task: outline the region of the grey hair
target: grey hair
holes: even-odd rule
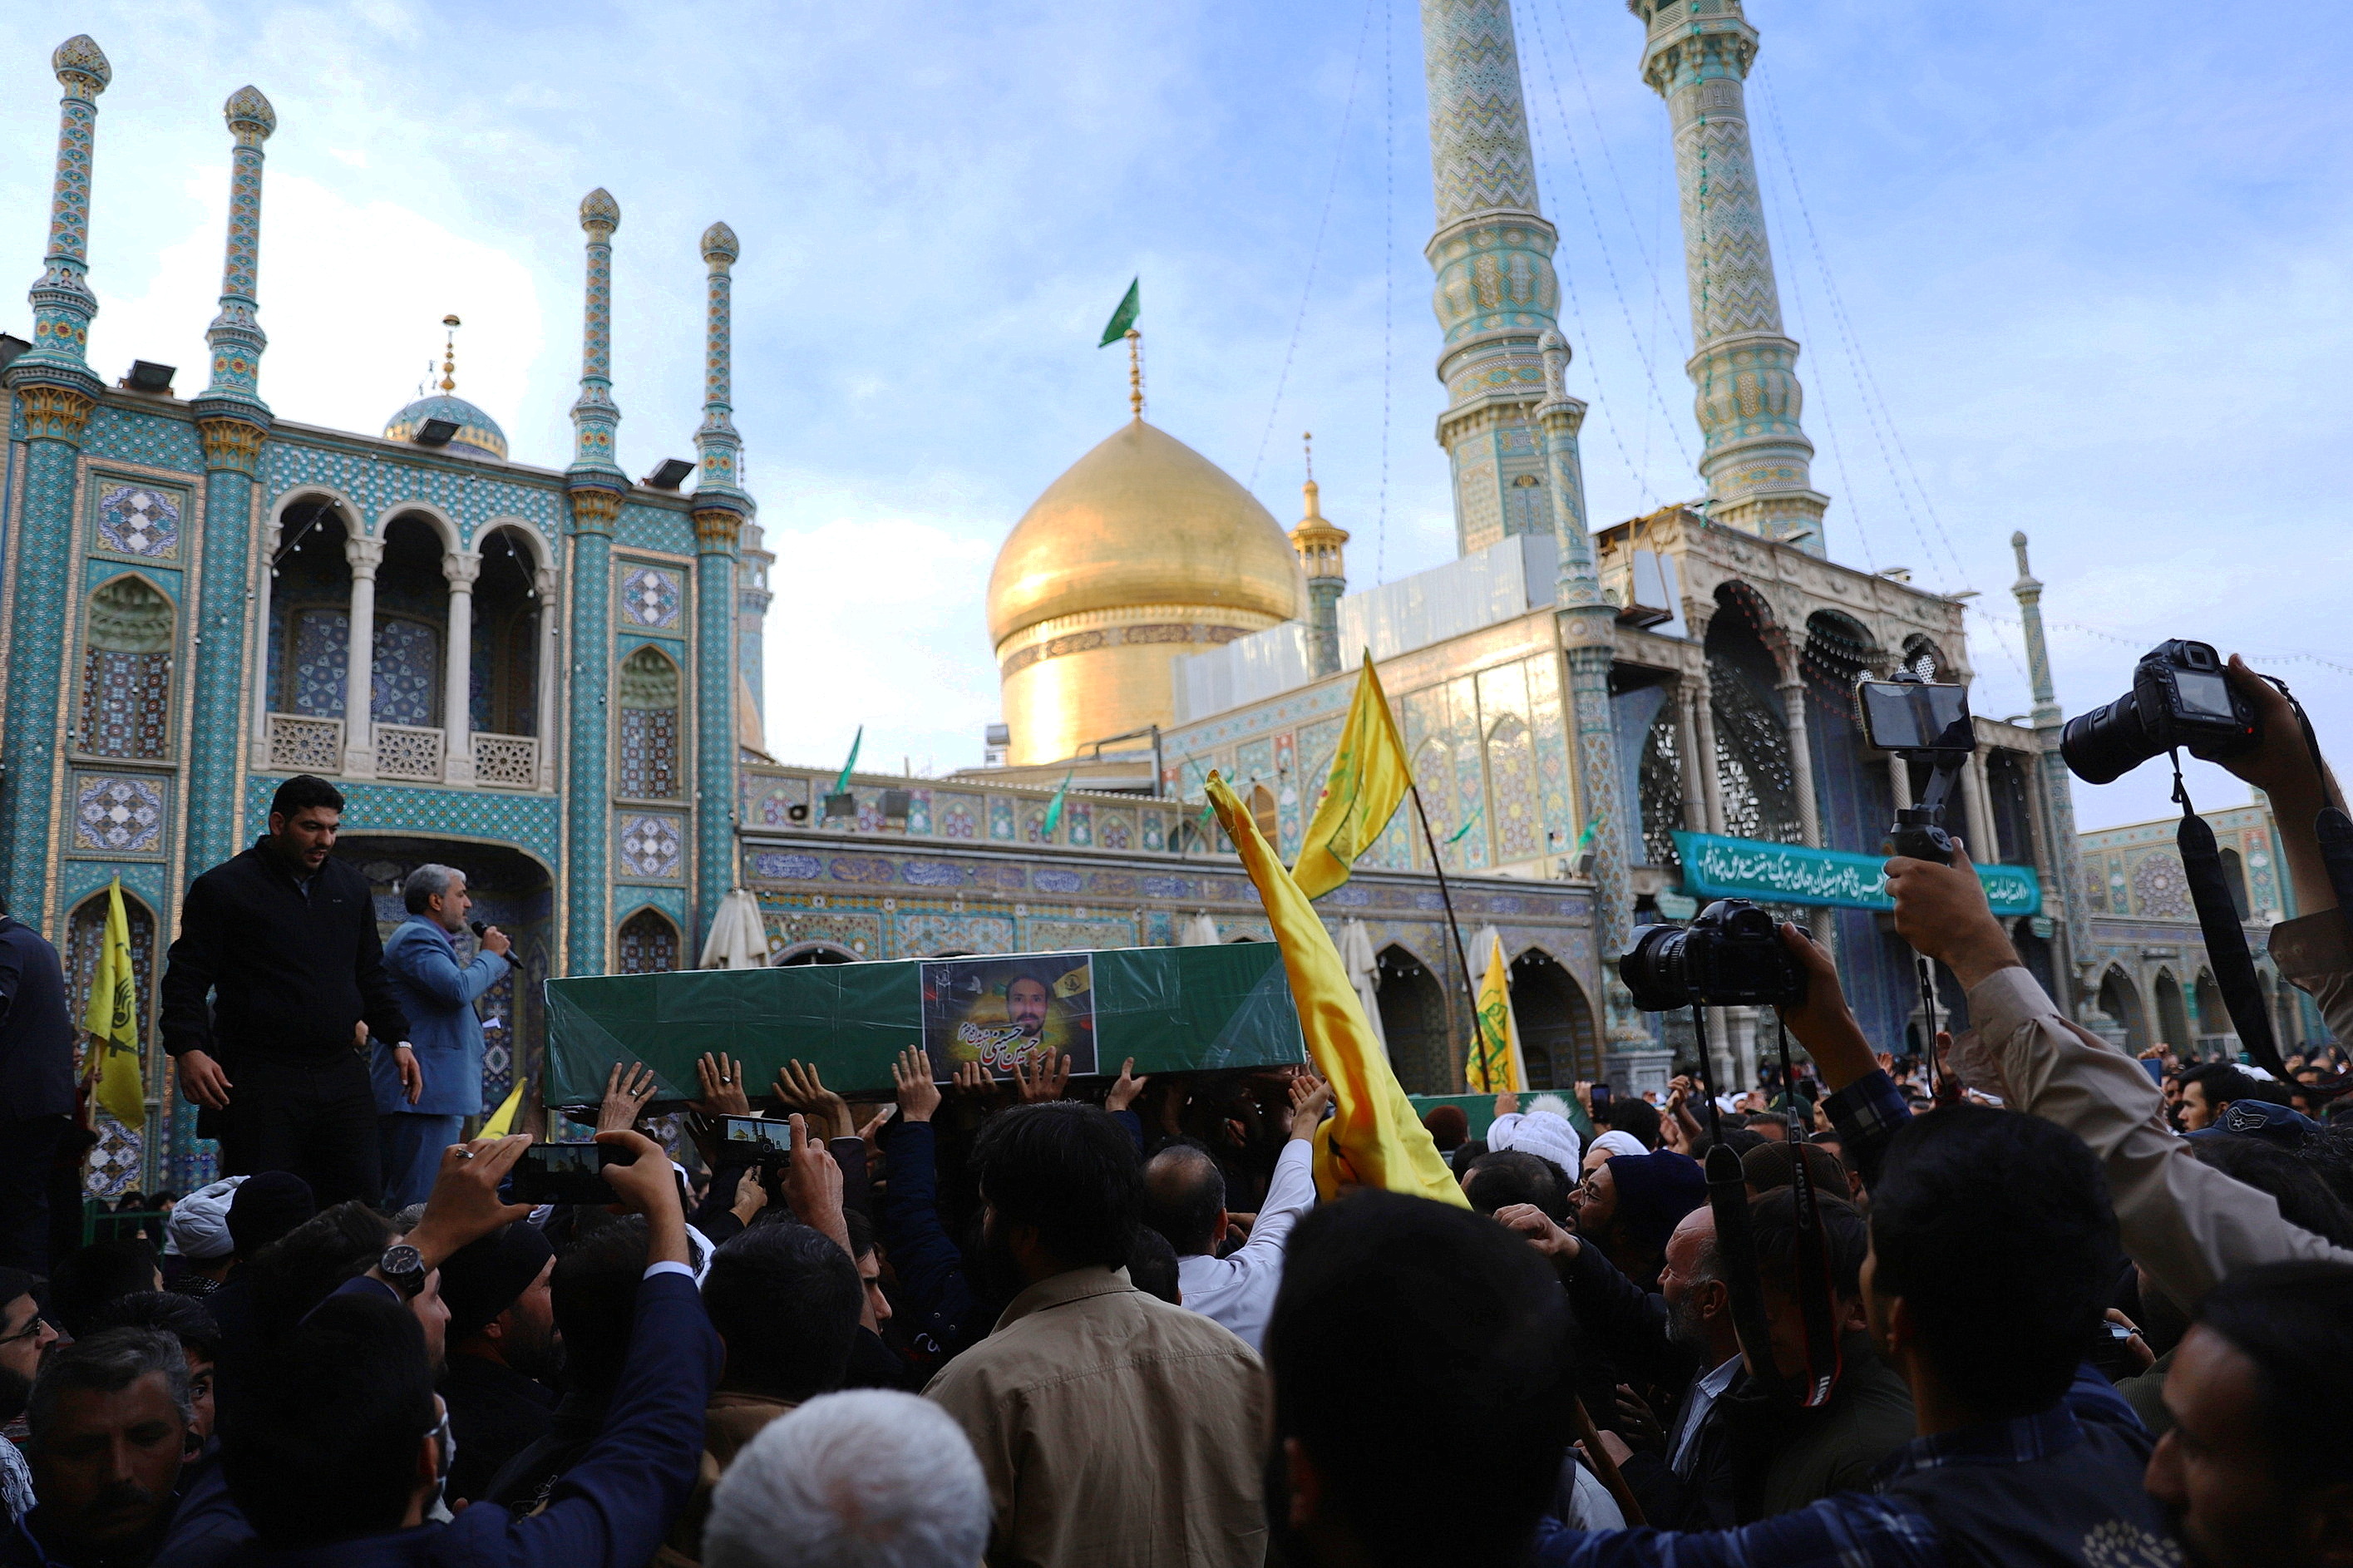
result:
[[[962,1427],[934,1403],[896,1391],[863,1390],[820,1395],[764,1428],[730,1466],[716,1488],[703,1539],[703,1568],[970,1568],[980,1562],[988,1541],[992,1510],[986,1479]]]
[[[103,1331],[50,1351],[42,1361],[29,1397],[26,1416],[33,1444],[37,1448],[54,1417],[58,1399],[69,1391],[120,1393],[148,1373],[163,1373],[169,1394],[185,1425],[193,1425],[194,1416],[187,1364],[179,1339],[165,1331],[126,1327]]]
[[[402,889],[406,911],[412,914],[425,913],[429,898],[447,895],[454,883],[463,883],[466,879],[465,873],[448,866],[427,862],[412,869],[403,880]]]

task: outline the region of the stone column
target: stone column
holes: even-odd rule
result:
[[[481,568],[481,556],[469,552],[445,552],[442,566],[448,589],[445,653],[443,714],[445,782],[454,785],[470,785],[476,779],[470,747],[470,685],[473,585]]]
[[[344,547],[352,575],[346,659],[345,733],[344,775],[355,779],[372,779],[376,775],[372,712],[375,577],[385,552],[385,541],[354,533],[346,536]]]
[[[227,237],[218,313],[207,331],[211,379],[194,405],[206,453],[206,485],[202,542],[202,590],[195,658],[195,715],[188,749],[187,857],[190,868],[202,869],[230,858],[243,843],[237,714],[245,693],[255,482],[272,414],[258,394],[258,368],[267,340],[256,320],[263,143],[275,129],[274,110],[262,94],[249,85],[230,97],[223,113],[234,140]]]
[[[556,739],[560,696],[564,684],[561,619],[556,595],[560,577],[553,567],[535,568],[533,579],[538,619],[539,649],[535,671],[535,737],[538,742],[538,787],[552,791],[556,785]]]
[[[696,732],[694,878],[698,917],[689,930],[706,931],[722,900],[734,883],[736,743],[733,726],[735,656],[733,589],[741,512],[730,507],[699,504],[692,517],[697,542],[695,725]]]
[[[1823,841],[1811,762],[1810,731],[1802,679],[1793,677],[1782,682],[1778,689],[1784,706],[1795,794],[1805,845],[1821,848]]]
[[[256,755],[266,763],[268,719],[274,699],[269,681],[269,646],[273,607],[275,574],[271,567],[281,541],[280,524],[272,522],[265,527],[261,538],[255,598],[255,678],[252,683],[249,719]]]
[[[1967,850],[1971,860],[1979,865],[1997,863],[2000,858],[2000,847],[1990,799],[1985,753],[1981,748],[1971,752],[1967,764],[1968,809]]]
[[[2061,915],[2054,952],[2055,978],[2069,994],[2054,999],[2070,1016],[2081,1018],[2091,998],[2088,951],[2087,900],[2072,802],[2072,780],[2059,749],[2064,712],[2056,700],[2040,608],[2042,584],[2031,576],[2028,557],[2028,536],[2019,531],[2010,537],[2019,575],[2011,590],[2021,613],[2033,700],[2031,719],[2041,755],[2035,758],[2044,869],[2058,892]]]
[[[1720,836],[1725,830],[1713,712],[1712,685],[1704,665],[1695,682],[1694,705],[1699,752],[1698,766],[1702,778],[1707,833]]]
[[[1688,676],[1678,682],[1675,699],[1678,710],[1678,747],[1681,757],[1682,825],[1685,832],[1709,832],[1703,762],[1700,747],[1697,711],[1705,700],[1704,686]]]
[[[565,767],[565,973],[605,973],[610,949],[607,897],[614,819],[609,795],[607,697],[610,679],[611,542],[623,500],[631,486],[614,457],[619,413],[610,395],[611,240],[621,219],[617,204],[600,187],[582,199],[579,220],[586,237],[582,367],[579,395],[571,412],[575,429],[575,453],[565,473],[571,506],[569,717]]]
[[[28,294],[34,313],[34,343],[5,370],[27,443],[17,538],[8,541],[16,574],[5,745],[0,743],[0,835],[5,835],[5,896],[10,909],[26,923],[56,930],[48,906],[52,806],[61,742],[72,719],[60,664],[72,606],[81,598],[69,580],[80,441],[103,384],[86,364],[88,329],[98,304],[84,280],[97,98],[111,80],[111,66],[93,40],[78,35],[55,50],[51,64],[62,89],[46,267]]]

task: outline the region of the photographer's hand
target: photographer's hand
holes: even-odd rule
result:
[[[1875,1065],[1871,1048],[1847,1003],[1830,953],[1798,926],[1783,921],[1778,927],[1781,939],[1807,976],[1807,1001],[1800,1006],[1783,1010],[1782,1017],[1788,1030],[1814,1058],[1825,1084],[1834,1092],[1868,1075]]]
[[[527,1133],[446,1147],[422,1217],[404,1239],[417,1249],[428,1273],[458,1249],[531,1214],[533,1205],[505,1205],[499,1198],[499,1187],[533,1140]]]
[[[1884,864],[1888,892],[1895,902],[1894,921],[1898,934],[1919,952],[1947,963],[1966,991],[2001,968],[2021,965],[2014,948],[1990,910],[1987,895],[1964,848],[1956,845],[1950,866],[1905,857],[1895,857]]]
[[[840,1170],[820,1138],[811,1136],[806,1117],[797,1113],[789,1118],[791,1146],[783,1183],[786,1200],[797,1220],[832,1239],[854,1260],[842,1206],[843,1178]]]
[[[617,1196],[624,1210],[647,1215],[649,1228],[647,1263],[671,1262],[692,1265],[679,1185],[670,1157],[655,1141],[630,1130],[607,1130],[596,1133],[596,1142],[634,1151],[637,1156],[631,1164],[604,1166],[604,1178]]]
[[[2224,674],[2234,690],[2253,703],[2263,733],[2255,749],[2242,755],[2216,760],[2231,773],[2265,792],[2273,811],[2300,912],[2308,914],[2337,907],[2337,898],[2320,852],[2313,822],[2330,798],[2294,709],[2285,694],[2249,668],[2236,653],[2230,659]]]

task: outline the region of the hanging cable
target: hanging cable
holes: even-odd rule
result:
[[[1380,474],[1376,533],[1376,584],[1386,581],[1386,539],[1391,449],[1393,384],[1394,290],[1397,254],[1395,208],[1395,79],[1393,58],[1394,5],[1383,5],[1384,44],[1383,68],[1384,89],[1384,189],[1382,249],[1384,259],[1383,368]]]
[[[1338,180],[1345,158],[1347,139],[1373,14],[1381,0],[1368,0],[1357,45],[1330,175],[1320,213],[1301,298],[1259,447],[1245,488],[1254,489],[1282,398],[1314,281]]]

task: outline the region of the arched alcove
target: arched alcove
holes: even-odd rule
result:
[[[2097,994],[2097,1007],[2123,1031],[2127,1048],[2136,1054],[2151,1045],[2147,1017],[2137,989],[2121,968],[2112,966],[2103,978]]]
[[[1529,1089],[1567,1089],[1579,1080],[1594,1081],[1601,1078],[1601,1059],[1593,1011],[1576,978],[1548,952],[1534,947],[1511,963],[1509,982],[1514,1017],[1524,1052],[1525,1079]]]
[[[2181,987],[2169,971],[2160,969],[2152,985],[2159,1042],[2183,1056],[2195,1055],[2196,1041],[2188,1019]]]
[[[681,944],[678,929],[666,915],[651,908],[644,908],[628,917],[619,926],[616,948],[617,972],[626,975],[670,972],[680,968]]]
[[[1785,706],[1779,694],[1779,663],[1764,639],[1768,624],[1759,597],[1744,584],[1727,584],[1718,590],[1719,609],[1707,625],[1705,644],[1716,752],[1715,760],[1725,833],[1733,837],[1788,843],[1803,842]]]
[[[82,692],[76,745],[84,753],[132,760],[164,760],[170,751],[170,679],[175,616],[171,601],[145,578],[128,573],[112,577],[90,594],[87,605]]]
[[[1393,1068],[1409,1093],[1450,1093],[1458,1080],[1460,1065],[1450,1061],[1450,1041],[1445,997],[1440,984],[1428,966],[1403,946],[1392,945],[1380,951],[1377,997],[1383,1029]]]
[[[681,793],[680,742],[681,674],[676,662],[651,644],[639,647],[621,661],[617,690],[619,722],[617,728],[617,793],[628,799],[672,799]]]

